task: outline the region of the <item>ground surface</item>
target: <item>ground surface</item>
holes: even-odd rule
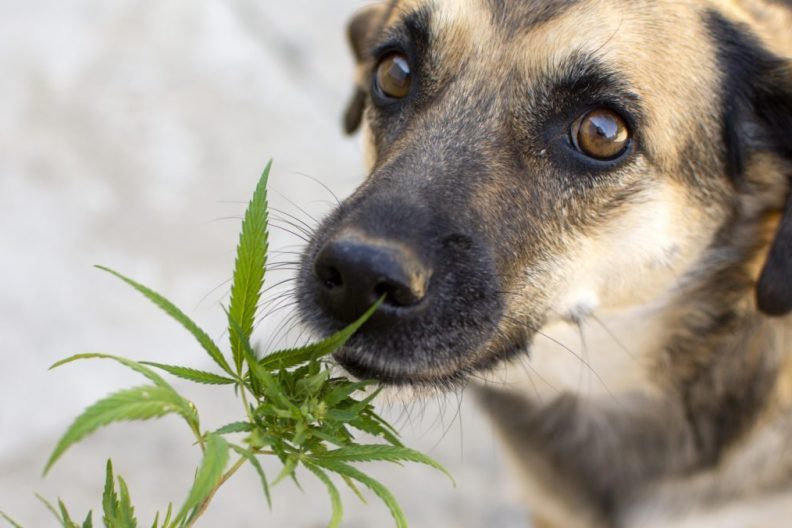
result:
[[[97,262],[112,266],[168,294],[220,339],[224,331],[220,309],[231,264],[238,217],[267,158],[277,159],[271,183],[274,206],[311,222],[297,205],[316,217],[327,211],[334,198],[307,175],[321,180],[342,197],[361,180],[359,145],[340,136],[340,114],[349,92],[350,65],[342,36],[343,23],[362,2],[354,0],[304,0],[269,2],[258,0],[38,0],[34,2],[0,0],[0,397],[0,507],[31,528],[53,525],[32,494],[61,495],[80,512],[95,506],[100,493],[104,460],[110,456],[129,482],[143,519],[164,502],[182,499],[196,454],[188,435],[175,419],[109,428],[68,453],[45,481],[39,478],[46,456],[69,421],[97,396],[141,381],[114,365],[84,364],[49,373],[45,370],[55,359],[90,350],[208,367],[195,345],[178,327],[124,286],[90,267]],[[391,408],[410,445],[427,450],[451,469],[460,484],[455,490],[441,476],[420,467],[377,471],[403,502],[414,528],[509,528],[527,525],[513,483],[488,425],[468,398],[458,416],[458,398],[451,394],[444,403]],[[245,472],[219,498],[200,526],[322,527],[330,509],[321,490],[306,477],[306,495],[287,484],[277,488],[273,513],[264,507],[254,475]],[[364,506],[346,493],[346,528],[390,527],[388,513],[380,505]],[[219,424],[238,410],[234,397],[219,400],[190,388],[188,393],[207,411],[206,424]],[[300,241],[284,232],[274,231],[273,247],[281,251]],[[270,328],[264,324],[258,337],[266,343]],[[293,258],[285,252],[275,257],[285,262]]]

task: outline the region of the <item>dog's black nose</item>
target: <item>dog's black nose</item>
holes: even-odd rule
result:
[[[338,320],[347,323],[354,321],[384,295],[384,306],[401,310],[391,310],[404,316],[418,307],[426,297],[429,278],[431,271],[409,248],[398,242],[380,239],[372,239],[353,236],[341,236],[329,241],[318,254],[314,264],[314,272],[319,282],[318,302],[327,312]]]

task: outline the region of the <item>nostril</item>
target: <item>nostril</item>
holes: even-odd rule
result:
[[[316,280],[316,299],[322,309],[339,321],[352,322],[380,298],[384,297],[385,306],[401,309],[398,316],[391,312],[392,317],[402,317],[425,300],[431,271],[408,246],[393,241],[380,239],[362,239],[355,237],[339,237],[331,240],[320,250],[314,262],[314,273]]]
[[[343,277],[339,270],[333,266],[325,266],[325,267],[317,270],[317,274],[323,285],[329,290],[331,290],[343,287]]]
[[[377,298],[385,296],[384,303],[396,307],[410,307],[418,304],[424,299],[424,292],[415,290],[406,285],[391,281],[382,281],[375,285],[374,292]]]

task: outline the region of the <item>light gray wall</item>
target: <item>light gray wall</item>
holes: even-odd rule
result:
[[[197,453],[177,419],[111,427],[69,452],[45,481],[39,478],[44,461],[68,422],[98,396],[142,381],[113,364],[86,363],[47,373],[50,363],[74,353],[95,351],[209,367],[199,350],[180,328],[124,285],[90,267],[97,263],[112,266],[167,294],[219,338],[223,336],[222,311],[240,213],[267,158],[276,158],[271,184],[274,206],[306,219],[326,213],[334,198],[311,178],[319,179],[343,197],[362,179],[360,145],[340,135],[340,113],[350,91],[350,66],[342,29],[351,12],[364,4],[357,0],[0,0],[0,391],[0,508],[32,528],[53,525],[32,492],[54,498],[60,495],[79,512],[98,506],[105,458],[112,457],[119,472],[126,476],[145,522],[155,507],[183,499]],[[454,490],[441,475],[420,467],[376,470],[402,501],[414,527],[514,527],[526,525],[515,486],[487,423],[469,400],[459,409],[458,395],[449,395],[444,402],[388,406],[410,445],[427,450],[451,469],[460,485]],[[245,472],[216,499],[201,526],[320,527],[328,518],[329,507],[321,489],[306,476],[306,495],[286,483],[275,490],[275,512],[267,512],[254,475]],[[183,389],[203,408],[207,427],[232,420],[240,405],[231,397],[222,402],[191,386]],[[346,492],[348,528],[391,526],[388,514],[376,501],[365,507]],[[300,241],[278,229],[272,233],[274,250],[287,249]],[[263,343],[271,337],[271,324],[258,332]],[[288,262],[289,254],[274,257]]]

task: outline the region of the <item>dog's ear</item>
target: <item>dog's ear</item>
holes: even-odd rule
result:
[[[789,183],[785,210],[757,287],[757,301],[761,311],[772,316],[783,316],[792,312],[792,61],[787,61],[774,69],[765,87],[758,90],[756,103],[757,114],[765,132],[767,141],[774,152],[786,160],[786,178]]]
[[[744,182],[746,160],[754,152],[770,153],[782,161],[780,179],[787,193],[782,217],[756,289],[757,305],[762,312],[771,316],[783,316],[792,312],[792,190],[792,95],[792,62],[769,51],[747,26],[727,19],[715,10],[708,12],[706,22],[718,50],[719,67],[723,73],[722,97],[725,117],[724,138],[728,153],[730,176],[739,188]]]
[[[390,8],[385,4],[376,4],[362,9],[353,17],[348,26],[348,38],[356,61],[359,65],[364,62],[369,51],[370,39],[382,25]],[[354,93],[347,107],[344,117],[344,129],[347,134],[352,134],[358,130],[362,122],[366,101],[366,91],[361,85],[356,85]]]

